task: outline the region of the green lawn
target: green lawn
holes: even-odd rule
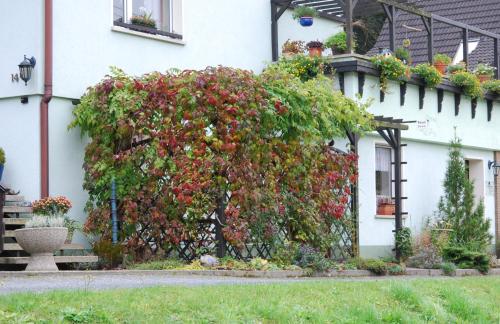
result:
[[[299,323],[304,322],[323,323],[421,323],[425,322],[448,323],[500,323],[500,277],[475,277],[468,278],[362,281],[316,281],[284,284],[230,285],[187,287],[175,286],[138,289],[130,289],[95,292],[55,292],[40,294],[17,294],[0,297],[0,323],[14,323],[25,314],[32,320],[50,323],[64,322],[87,323],[167,323],[183,322],[208,323]]]

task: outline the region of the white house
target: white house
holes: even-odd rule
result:
[[[87,87],[96,83],[108,72],[110,66],[116,66],[131,74],[138,75],[155,70],[164,71],[173,68],[201,69],[211,65],[222,65],[253,70],[257,73],[272,60],[271,0],[52,0],[37,1],[0,1],[0,28],[5,31],[0,36],[3,45],[0,69],[0,146],[5,149],[7,162],[2,184],[15,190],[20,190],[31,201],[43,195],[67,195],[74,204],[70,217],[83,221],[86,216],[83,209],[87,196],[82,188],[83,176],[82,164],[85,139],[80,138],[79,130],[67,130],[75,100],[79,99]],[[402,134],[404,143],[403,158],[408,164],[403,166],[403,177],[409,181],[403,185],[405,224],[415,231],[420,229],[423,221],[435,211],[441,194],[448,150],[447,145],[455,133],[462,139],[478,199],[484,199],[487,217],[492,221],[492,233],[497,229],[500,216],[500,196],[497,180],[488,165],[489,161],[500,161],[500,103],[493,100],[479,100],[472,118],[470,100],[463,96],[456,115],[454,93],[444,89],[441,113],[437,110],[438,90],[426,90],[422,110],[419,103],[419,86],[408,83],[405,104],[401,105],[399,85],[392,83],[384,101],[380,103],[378,78],[363,71],[363,80],[355,62],[365,62],[362,57],[344,57],[336,62],[351,62],[342,74],[342,83],[337,83],[349,97],[356,97],[362,87],[362,101],[374,99],[369,111],[374,114],[414,121]],[[390,149],[378,134],[372,133],[359,141],[359,207],[359,242],[361,255],[386,255],[393,246],[394,216],[377,215],[377,195],[392,195]],[[321,40],[343,29],[342,19],[336,16],[316,19],[313,26],[305,29],[292,19],[290,10],[286,10],[277,23],[278,49],[286,39]],[[138,13],[141,6],[150,11],[160,27],[160,32],[153,34],[132,29],[128,23],[131,16]],[[36,64],[28,84],[14,79],[24,55],[36,58]],[[359,83],[365,79],[363,88]]]

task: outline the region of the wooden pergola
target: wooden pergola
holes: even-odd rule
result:
[[[354,36],[353,27],[353,14],[355,6],[361,3],[365,7],[376,5],[380,5],[388,20],[389,24],[389,49],[393,51],[396,49],[396,30],[398,14],[402,11],[418,16],[421,18],[427,32],[427,41],[428,61],[432,62],[435,51],[434,36],[434,24],[437,22],[456,27],[462,30],[463,46],[463,61],[467,64],[469,60],[469,34],[473,33],[488,37],[493,39],[494,65],[496,69],[496,78],[500,79],[500,54],[499,49],[500,35],[438,15],[424,11],[413,6],[409,6],[402,1],[390,0],[271,0],[272,57],[275,62],[278,58],[278,21],[287,8],[293,8],[297,6],[306,6],[314,8],[319,12],[320,17],[343,23],[346,31],[347,49],[348,54],[354,52],[352,40]]]
[[[395,206],[395,228],[394,233],[397,234],[403,227],[402,218],[409,213],[403,211],[403,200],[408,199],[403,194],[403,183],[407,182],[407,179],[403,179],[402,172],[402,166],[408,163],[402,160],[402,149],[407,145],[402,143],[401,132],[409,129],[408,123],[414,123],[414,121],[405,121],[401,119],[395,119],[391,117],[374,116],[374,128],[377,132],[387,143],[393,151],[394,159],[391,164],[394,166],[394,179],[391,180],[394,185],[394,197],[390,197],[394,200]],[[349,141],[352,152],[358,153],[358,147],[359,135],[358,135],[347,130],[346,134]],[[359,211],[359,194],[357,186],[352,186],[351,211]],[[395,254],[397,259],[400,260],[400,252],[397,245],[395,247]],[[359,231],[359,219],[356,219],[357,227],[357,234]],[[358,234],[355,239],[359,241]]]

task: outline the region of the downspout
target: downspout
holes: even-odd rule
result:
[[[53,0],[45,0],[44,7],[44,91],[40,106],[40,122],[41,172],[41,198],[49,196],[49,118],[48,113],[49,103],[52,98],[53,46],[52,48],[53,34]]]

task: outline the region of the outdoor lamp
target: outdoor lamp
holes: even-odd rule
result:
[[[500,174],[500,162],[494,161],[489,161],[488,164],[488,168],[491,169],[493,168],[494,175],[497,176]]]
[[[34,57],[28,58],[24,54],[24,60],[19,64],[20,78],[25,82],[25,86],[27,83],[31,78],[32,71],[36,64],[36,61]]]

